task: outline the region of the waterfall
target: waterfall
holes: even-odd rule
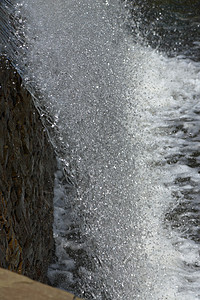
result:
[[[131,15],[128,1],[106,0],[67,0],[28,0],[15,2],[14,18],[9,18],[11,12],[8,0],[3,2],[9,6],[0,6],[0,13],[7,17],[1,20],[4,38],[11,32],[10,41],[10,48],[6,51],[22,74],[24,82],[31,91],[49,129],[49,133],[58,157],[58,169],[56,173],[54,202],[55,206],[55,216],[54,232],[57,261],[49,267],[49,278],[52,285],[74,292],[87,299],[136,299],[157,300],[161,299],[178,300],[199,299],[199,241],[190,233],[184,234],[187,229],[187,216],[193,213],[194,209],[190,210],[188,194],[192,189],[192,207],[198,202],[199,180],[198,161],[193,169],[183,157],[199,157],[198,142],[200,65],[189,58],[178,55],[168,55],[148,43],[141,31],[142,18],[140,14]],[[196,204],[195,209],[196,218],[191,231],[198,230],[197,218],[199,209]],[[5,38],[2,43],[8,45]],[[3,14],[6,7],[7,14]]]

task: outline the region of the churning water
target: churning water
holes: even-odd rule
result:
[[[170,300],[189,300],[200,299],[200,240],[199,233],[200,151],[199,147],[200,115],[200,65],[198,58],[199,40],[187,42],[184,35],[185,48],[188,55],[184,54],[182,43],[171,28],[169,23],[170,33],[168,38],[160,28],[164,28],[163,13],[157,7],[156,22],[152,22],[145,11],[155,14],[156,6],[148,10],[149,1],[134,3],[130,1],[104,0],[26,0],[15,3],[14,10],[9,1],[4,1],[0,7],[2,31],[1,36],[1,48],[5,50],[23,76],[24,82],[31,91],[43,117],[58,156],[58,168],[55,181],[55,216],[54,233],[56,244],[56,262],[49,267],[49,278],[52,285],[72,291],[87,299]],[[197,18],[191,18],[195,28],[199,27]],[[183,20],[179,11],[180,30]],[[161,43],[155,42],[159,35]],[[7,36],[10,40],[8,45]]]

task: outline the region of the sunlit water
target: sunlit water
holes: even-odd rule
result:
[[[170,58],[144,44],[139,25],[132,36],[126,27],[130,16],[124,6],[115,1],[84,0],[52,1],[28,0],[17,4],[13,13],[18,19],[18,26],[15,30],[16,38],[12,36],[7,50],[23,77],[25,83],[33,94],[47,125],[51,139],[58,155],[58,168],[55,181],[55,218],[54,231],[57,261],[49,267],[49,278],[52,285],[69,290],[88,299],[106,299],[187,300],[200,299],[199,224],[199,165],[200,153],[199,149],[200,93],[200,63],[179,56]],[[4,24],[8,24],[8,17],[3,19]],[[10,6],[3,10],[10,12]],[[3,49],[6,39],[1,43]]]

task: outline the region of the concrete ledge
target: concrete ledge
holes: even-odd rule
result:
[[[69,293],[40,283],[32,280],[26,277],[4,269],[0,269],[0,299],[3,300],[46,300],[81,300],[81,299]]]

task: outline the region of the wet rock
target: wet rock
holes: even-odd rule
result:
[[[47,282],[46,274],[48,266],[52,261],[54,250],[54,245],[52,228],[53,220],[53,194],[54,172],[56,168],[56,162],[54,152],[41,121],[40,116],[34,106],[31,96],[22,85],[22,81],[20,77],[6,59],[2,57],[0,60],[0,266],[7,269],[26,275],[33,279],[43,282]]]

